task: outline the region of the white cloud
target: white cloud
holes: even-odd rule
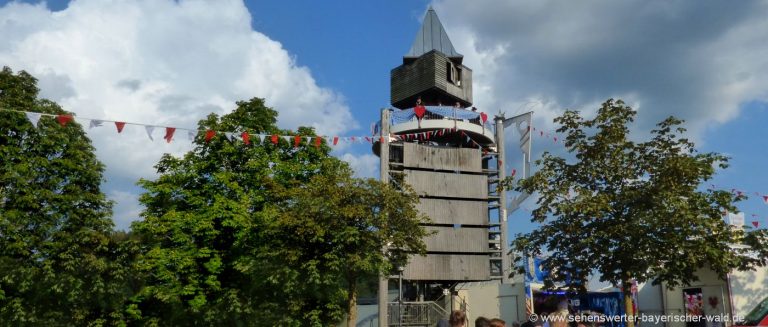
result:
[[[378,156],[372,154],[368,154],[356,155],[349,153],[342,154],[339,158],[349,163],[355,172],[355,177],[370,178],[378,178],[379,170],[380,160]]]
[[[768,2],[721,3],[717,2],[579,1],[572,2],[531,0],[483,0],[470,2],[455,0],[435,0],[434,5],[458,51],[465,55],[465,63],[474,70],[475,100],[478,106],[491,113],[502,109],[511,115],[532,100],[545,104],[536,108],[537,125],[551,125],[551,119],[566,108],[589,111],[609,97],[623,98],[640,110],[639,125],[646,129],[670,114],[686,119],[691,130],[697,137],[709,126],[726,122],[739,116],[741,105],[748,102],[768,100],[764,85],[768,84],[768,44],[762,41],[768,38]]]
[[[64,11],[50,12],[43,3],[33,5],[11,2],[0,8],[0,65],[8,65],[15,71],[24,70],[39,78],[40,93],[81,117],[97,118],[194,128],[197,121],[211,112],[224,114],[235,108],[235,101],[260,97],[279,112],[279,123],[282,127],[313,126],[322,134],[341,134],[358,127],[343,97],[331,90],[318,86],[308,68],[300,66],[281,44],[252,29],[250,13],[241,1],[101,0],[75,0]],[[162,153],[181,153],[191,148],[185,136],[177,134],[175,143],[167,144],[162,139],[164,131],[159,127],[155,132],[155,142],[150,142],[142,127],[127,126],[123,134],[116,134],[114,126],[106,125],[89,132],[97,149],[97,156],[106,164],[108,183],[132,184],[140,177],[154,177],[154,165]],[[134,204],[136,200],[116,191],[109,194]]]
[[[139,218],[143,208],[139,203],[137,194],[129,192],[117,190],[112,190],[107,193],[108,197],[115,202],[113,209],[113,219],[116,229],[121,230],[129,230],[131,222]]]

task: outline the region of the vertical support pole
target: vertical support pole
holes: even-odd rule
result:
[[[511,267],[510,259],[508,255],[509,249],[507,214],[507,198],[505,189],[500,188],[498,192],[499,197],[498,220],[500,224],[501,244],[501,251],[502,265],[501,269],[502,275],[502,283],[506,284],[510,283],[509,274]],[[499,181],[503,181],[506,177],[504,165],[506,163],[505,152],[504,125],[504,115],[495,116],[497,154],[498,176]]]
[[[398,294],[399,292],[398,299],[398,327],[402,327],[403,321],[402,307],[403,301],[402,297],[403,297],[402,283],[403,279],[403,267],[398,267],[399,276],[398,285]]]
[[[380,160],[380,181],[384,183],[389,183],[389,166],[390,162],[389,153],[390,116],[390,111],[386,108],[381,110],[380,152],[379,150]],[[378,303],[378,327],[388,327],[388,283],[389,273],[384,273],[379,280]],[[386,245],[382,250],[386,256],[387,250]]]

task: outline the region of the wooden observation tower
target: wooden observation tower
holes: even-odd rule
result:
[[[439,304],[448,311],[447,296],[458,282],[506,279],[510,265],[504,251],[507,240],[505,193],[498,189],[499,182],[505,177],[503,169],[503,126],[513,124],[502,116],[490,117],[480,109],[473,108],[472,70],[463,64],[463,56],[456,51],[434,10],[429,8],[413,43],[402,64],[391,71],[391,108],[382,110],[382,118],[378,128],[382,142],[374,143],[373,150],[381,159],[381,180],[396,183],[400,181],[412,186],[420,198],[419,210],[432,220],[424,226],[435,233],[426,238],[427,256],[413,256],[405,267],[401,267],[398,277],[406,284],[401,286],[397,307],[385,306],[381,302],[390,302],[387,278],[382,279],[379,292],[380,316],[389,309],[388,317],[390,321],[403,310],[401,301],[412,303],[444,302]],[[380,321],[380,326],[386,326],[386,321]]]

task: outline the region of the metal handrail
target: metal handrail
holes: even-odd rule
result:
[[[448,312],[442,307],[434,302],[388,302],[388,321],[390,326],[434,326],[439,320],[448,317]]]

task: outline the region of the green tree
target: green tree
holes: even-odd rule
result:
[[[123,242],[112,237],[111,204],[100,190],[103,166],[94,156],[94,149],[78,123],[71,122],[62,128],[52,117],[42,117],[37,128],[29,122],[23,113],[0,111],[0,320],[5,325],[41,326],[116,325],[124,324],[127,318],[122,310],[123,302],[131,293],[127,268],[131,258]],[[39,98],[35,78],[23,71],[15,74],[6,66],[0,73],[0,108],[51,114],[68,114],[53,102]]]
[[[357,319],[357,297],[360,284],[367,280],[376,279],[382,275],[391,275],[393,265],[404,265],[409,255],[425,253],[426,249],[423,238],[428,234],[421,224],[428,219],[417,211],[418,195],[407,189],[401,190],[377,180],[353,178],[352,172],[346,164],[333,161],[323,168],[323,173],[315,176],[307,183],[289,189],[280,207],[284,208],[279,231],[290,236],[283,245],[275,250],[275,254],[281,257],[297,259],[297,264],[303,262],[320,271],[326,271],[328,276],[311,276],[315,278],[326,278],[325,287],[334,287],[346,295],[347,326],[355,327]],[[385,255],[382,251],[385,247],[395,250]]]
[[[280,138],[277,146],[269,140],[260,141],[255,137],[257,133],[288,135],[292,132],[276,128],[277,113],[264,105],[263,99],[240,102],[232,113],[220,117],[212,114],[198,124],[202,130],[249,132],[251,144],[228,140],[220,134],[207,141],[202,133],[195,140],[196,147],[181,158],[165,155],[156,166],[160,177],[155,181],[143,180],[139,183],[147,190],[140,200],[146,207],[143,221],[135,222],[132,227],[145,243],[144,253],[138,262],[138,268],[147,275],[146,286],[135,300],[134,309],[141,312],[145,323],[161,325],[326,325],[343,317],[343,294],[324,286],[325,280],[312,278],[313,267],[291,265],[295,258],[276,255],[278,249],[292,236],[280,230],[281,209],[272,204],[282,201],[282,190],[307,183],[314,175],[321,173],[324,162],[337,160],[329,155],[329,147],[303,144],[297,148]],[[315,136],[314,131],[308,128],[299,128],[298,135]]]
[[[601,280],[623,288],[627,312],[631,312],[631,281],[663,283],[673,286],[697,281],[695,271],[707,266],[723,277],[733,269],[748,269],[766,264],[766,230],[745,231],[733,228],[724,222],[723,211],[737,211],[734,203],[744,198],[721,190],[702,190],[701,185],[715,174],[717,168],[727,168],[727,157],[714,153],[698,153],[692,142],[685,138],[681,120],[672,117],[665,119],[651,132],[652,138],[643,142],[631,141],[629,126],[637,113],[621,101],[609,100],[602,105],[594,119],[583,119],[577,111],[568,111],[554,121],[562,126],[557,131],[566,134],[564,143],[572,158],[568,159],[545,153],[537,163],[540,169],[531,177],[516,184],[515,190],[538,195],[538,207],[532,212],[532,221],[542,224],[531,233],[519,235],[513,244],[516,250],[529,255],[548,254],[543,266],[551,272],[547,285],[569,281],[569,288],[583,289],[589,274],[595,271]],[[747,249],[731,246],[740,243],[750,245]]]

